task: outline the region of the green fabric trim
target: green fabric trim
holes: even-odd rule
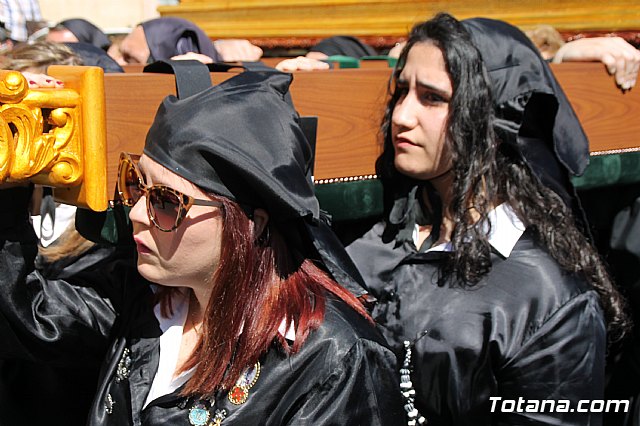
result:
[[[383,209],[383,193],[380,181],[376,179],[316,185],[315,190],[321,208],[331,215],[333,222],[360,220],[381,216]],[[583,176],[571,179],[578,190],[585,190],[637,183],[640,183],[640,152],[634,152],[590,157],[590,163]],[[83,211],[76,216],[76,226],[79,222],[88,231],[80,233],[92,240],[113,243],[121,242],[118,232],[119,227],[128,234],[128,207],[119,211],[118,216],[120,220],[112,209],[102,212]]]
[[[321,208],[329,213],[335,222],[339,221],[364,219],[382,215],[382,186],[378,179],[367,180],[316,185],[316,192]],[[640,183],[640,152],[630,152],[632,153],[615,154],[591,157],[589,165],[583,175],[572,179],[573,183],[578,190],[583,190],[636,183]]]
[[[129,217],[130,208],[123,206],[117,206],[114,208],[109,207],[106,211],[96,212],[88,209],[80,208],[76,211],[75,222],[76,229],[85,238],[91,241],[102,244],[121,245],[126,245],[132,243],[131,229]]]
[[[395,58],[384,55],[377,55],[375,56],[365,56],[360,58],[361,61],[370,60],[386,60],[388,65],[390,68],[394,68],[397,64],[398,58]]]
[[[381,215],[383,210],[382,189],[380,181],[376,179],[367,180],[316,185],[315,190],[321,208],[330,214],[334,222],[347,220],[362,219],[374,216]]]
[[[577,189],[582,190],[640,182],[640,152],[628,152],[630,153],[614,154],[590,157],[590,163],[585,172],[582,176],[573,178],[572,180]]]
[[[337,63],[339,68],[360,68],[360,61],[373,60],[386,60],[389,68],[394,68],[397,63],[397,58],[393,58],[385,55],[365,56],[360,59],[348,56],[340,55],[333,55],[328,57],[323,61],[329,62],[333,62]]]
[[[359,68],[360,64],[358,59],[349,56],[337,55],[333,55],[328,57],[323,61],[332,62],[336,62],[341,69],[345,68]]]

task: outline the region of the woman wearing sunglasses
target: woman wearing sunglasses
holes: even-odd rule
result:
[[[184,100],[169,96],[160,106],[141,157],[125,154],[121,156],[117,189],[121,203],[129,207],[137,258],[137,269],[125,257],[96,265],[80,274],[48,282],[33,270],[34,236],[26,217],[28,189],[14,188],[1,190],[0,323],[0,357],[23,357],[62,364],[104,358],[88,425],[324,425],[386,425],[402,423],[402,409],[395,377],[395,360],[357,298],[335,280],[361,294],[343,251],[336,249],[332,235],[319,217],[319,209],[306,173],[312,154],[299,126],[297,114],[284,99],[291,79],[290,75],[246,72]]]

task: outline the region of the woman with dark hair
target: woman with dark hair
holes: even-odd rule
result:
[[[385,193],[385,219],[347,248],[379,302],[374,315],[403,363],[401,380],[410,424],[425,423],[438,425],[521,424],[587,425],[601,423],[601,415],[578,412],[578,401],[602,399],[607,326],[613,341],[626,326],[621,300],[593,246],[581,230],[585,224],[568,174],[585,169],[589,147],[573,111],[547,67],[526,36],[507,24],[484,20],[461,23],[445,13],[414,27],[398,62],[383,126],[384,150],[375,165]]]
[[[394,376],[395,360],[358,299],[358,279],[349,274],[348,257],[331,242],[335,238],[321,220],[318,205],[306,173],[311,161],[311,149],[302,132],[296,112],[285,99],[291,77],[283,74],[245,72],[209,89],[180,99],[170,96],[164,100],[149,131],[142,157],[122,153],[117,184],[120,203],[132,207],[129,213],[137,255],[137,271],[121,252],[118,260],[104,261],[79,273],[50,281],[32,269],[36,240],[25,214],[29,191],[23,187],[2,190],[0,273],[0,357],[20,357],[60,364],[105,357],[88,422],[92,425],[259,425],[304,424],[383,425],[400,423],[402,410],[399,391]],[[334,280],[354,289],[355,296]]]

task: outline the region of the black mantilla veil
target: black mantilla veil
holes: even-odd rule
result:
[[[479,50],[488,73],[494,101],[495,118],[493,127],[501,143],[506,143],[519,155],[540,181],[559,195],[572,210],[583,231],[588,233],[585,215],[570,177],[581,175],[589,164],[589,142],[579,121],[570,103],[546,61],[542,58],[538,50],[524,33],[517,28],[505,22],[486,18],[473,18],[461,21],[464,27],[470,34],[473,43]]]
[[[263,208],[269,213],[272,224],[277,227],[289,244],[305,257],[317,261],[339,283],[359,297],[367,293],[362,279],[337,238],[323,220],[312,184],[306,175],[313,162],[313,152],[300,125],[300,118],[288,99],[288,90],[292,80],[292,75],[276,72],[258,72],[246,71],[217,85],[183,99],[172,96],[166,97],[160,106],[146,139],[144,153],[160,164],[206,191],[226,197],[250,208]]]
[[[82,18],[74,18],[61,21],[59,25],[63,26],[69,30],[78,40],[78,42],[90,44],[105,51],[108,49],[111,43],[107,35],[100,29],[92,23]]]
[[[190,52],[200,53],[212,58],[214,62],[221,61],[219,55],[210,39],[202,29],[192,22],[185,19],[172,17],[162,17],[143,22],[141,23],[150,52],[149,63],[162,60],[167,60],[174,56],[184,54]]]
[[[103,69],[105,73],[123,73],[124,71],[122,67],[103,50],[91,44],[82,42],[69,42],[64,44],[75,52],[82,60],[84,66],[97,66]]]
[[[342,55],[357,58],[361,58],[367,56],[374,56],[378,54],[375,49],[356,37],[348,36],[334,36],[322,40],[308,50],[312,52],[318,52],[326,54],[327,56]]]
[[[565,271],[577,272],[592,285],[598,293],[608,324],[609,342],[614,342],[624,336],[629,324],[625,309],[625,302],[613,284],[605,266],[592,243],[592,238],[585,213],[570,178],[583,173],[589,162],[589,142],[575,113],[549,66],[537,49],[524,33],[515,27],[505,22],[484,18],[473,18],[461,22],[481,55],[489,76],[494,106],[493,128],[498,138],[502,152],[508,148],[519,157],[541,184],[558,195],[562,201],[573,213],[573,217],[555,218],[563,221],[564,225],[543,220],[540,215],[553,215],[549,205],[539,207],[537,228],[546,227],[548,231],[540,231],[538,237],[544,240],[553,257]]]
[[[586,217],[570,177],[582,174],[589,162],[589,143],[579,120],[551,70],[527,36],[518,29],[504,22],[485,18],[474,18],[461,21],[473,44],[480,53],[486,70],[491,91],[494,117],[492,127],[500,143],[502,152],[520,158],[542,184],[555,192],[573,212],[578,225],[590,238]],[[411,238],[405,223],[418,211],[412,193],[416,187],[428,184],[402,175],[393,167],[393,149],[385,145],[385,150],[376,163],[376,170],[385,188],[385,215],[387,219],[386,238]],[[386,138],[389,129],[382,130]],[[402,55],[398,67],[402,67]]]

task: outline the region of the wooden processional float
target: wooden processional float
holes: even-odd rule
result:
[[[119,154],[123,151],[141,153],[145,136],[160,103],[165,96],[176,93],[174,75],[133,72],[104,75],[100,68],[90,67],[50,66],[47,73],[65,82],[65,89],[30,89],[22,74],[14,71],[0,71],[0,182],[29,180],[37,184],[53,186],[56,200],[99,211],[106,210],[114,193]],[[318,116],[315,171],[316,190],[322,206],[339,220],[353,218],[379,208],[379,190],[370,185],[376,182],[374,164],[380,150],[378,129],[384,109],[391,70],[385,63],[379,66],[295,73],[291,90],[294,103],[301,116]],[[640,88],[623,93],[615,85],[614,80],[599,63],[570,63],[551,66],[568,96],[589,137],[592,160],[586,174],[576,181],[579,188],[585,188],[640,181]],[[212,84],[217,84],[240,70],[211,73]]]

